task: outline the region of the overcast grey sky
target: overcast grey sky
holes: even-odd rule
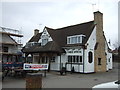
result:
[[[93,11],[97,11],[98,10],[103,13],[104,25],[104,29],[105,35],[108,41],[110,39],[112,44],[118,40],[118,1],[120,0],[43,0],[29,1],[29,2],[24,0],[24,2],[23,2],[20,0],[19,0],[16,2],[13,0],[15,2],[10,2],[11,0],[3,0],[2,5],[2,23],[0,23],[0,26],[16,29],[21,30],[24,35],[22,42],[25,44],[33,35],[33,30],[36,29],[40,29],[41,32],[45,26],[52,28],[59,28],[71,25],[79,24],[80,23],[87,22],[93,20]],[[97,5],[92,5],[92,4],[96,4]]]

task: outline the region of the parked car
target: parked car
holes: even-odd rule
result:
[[[92,90],[120,90],[120,80],[115,81],[106,83],[99,84],[94,86],[93,88],[92,86]]]

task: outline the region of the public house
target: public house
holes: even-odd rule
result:
[[[86,22],[79,24],[69,26],[61,28],[55,29],[54,29],[47,27],[44,28],[43,32],[39,32],[39,30],[34,30],[34,36],[27,42],[25,46],[22,50],[25,55],[26,58],[30,56],[31,58],[32,56],[32,63],[40,63],[38,64],[44,63],[48,63],[49,65],[49,70],[59,71],[63,68],[61,67],[65,67],[67,71],[71,71],[73,67],[75,72],[86,73],[101,72],[105,72],[111,69],[112,69],[112,54],[104,34],[103,29],[103,14],[99,11],[96,12],[94,12],[94,20],[92,21]],[[30,61],[26,59],[26,63]]]

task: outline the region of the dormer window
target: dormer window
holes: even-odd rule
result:
[[[43,45],[47,44],[48,40],[48,38],[44,38],[46,39],[42,39],[42,41],[41,45]]]
[[[46,30],[44,30],[42,35],[41,36],[41,44],[42,46],[48,43],[49,39],[49,36]]]
[[[36,42],[30,42],[26,43],[26,47],[25,45],[26,48],[36,45],[40,45],[40,43]]]
[[[73,44],[82,43],[83,42],[83,38],[85,38],[85,35],[76,35],[72,36],[68,36],[67,39],[67,44]]]

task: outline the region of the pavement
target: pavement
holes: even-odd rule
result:
[[[118,63],[114,63],[113,68],[113,69],[107,72],[103,72],[88,74],[84,74],[76,73],[70,74],[68,71],[67,75],[65,75],[61,76],[59,72],[56,72],[52,71],[48,73],[47,72],[47,76],[42,78],[42,87],[45,88],[91,88],[95,85],[103,83],[108,82],[114,81],[118,79]],[[0,83],[2,83],[2,89],[3,88],[25,88],[26,86],[26,80],[25,78],[17,77],[6,77],[3,82],[1,82]]]

